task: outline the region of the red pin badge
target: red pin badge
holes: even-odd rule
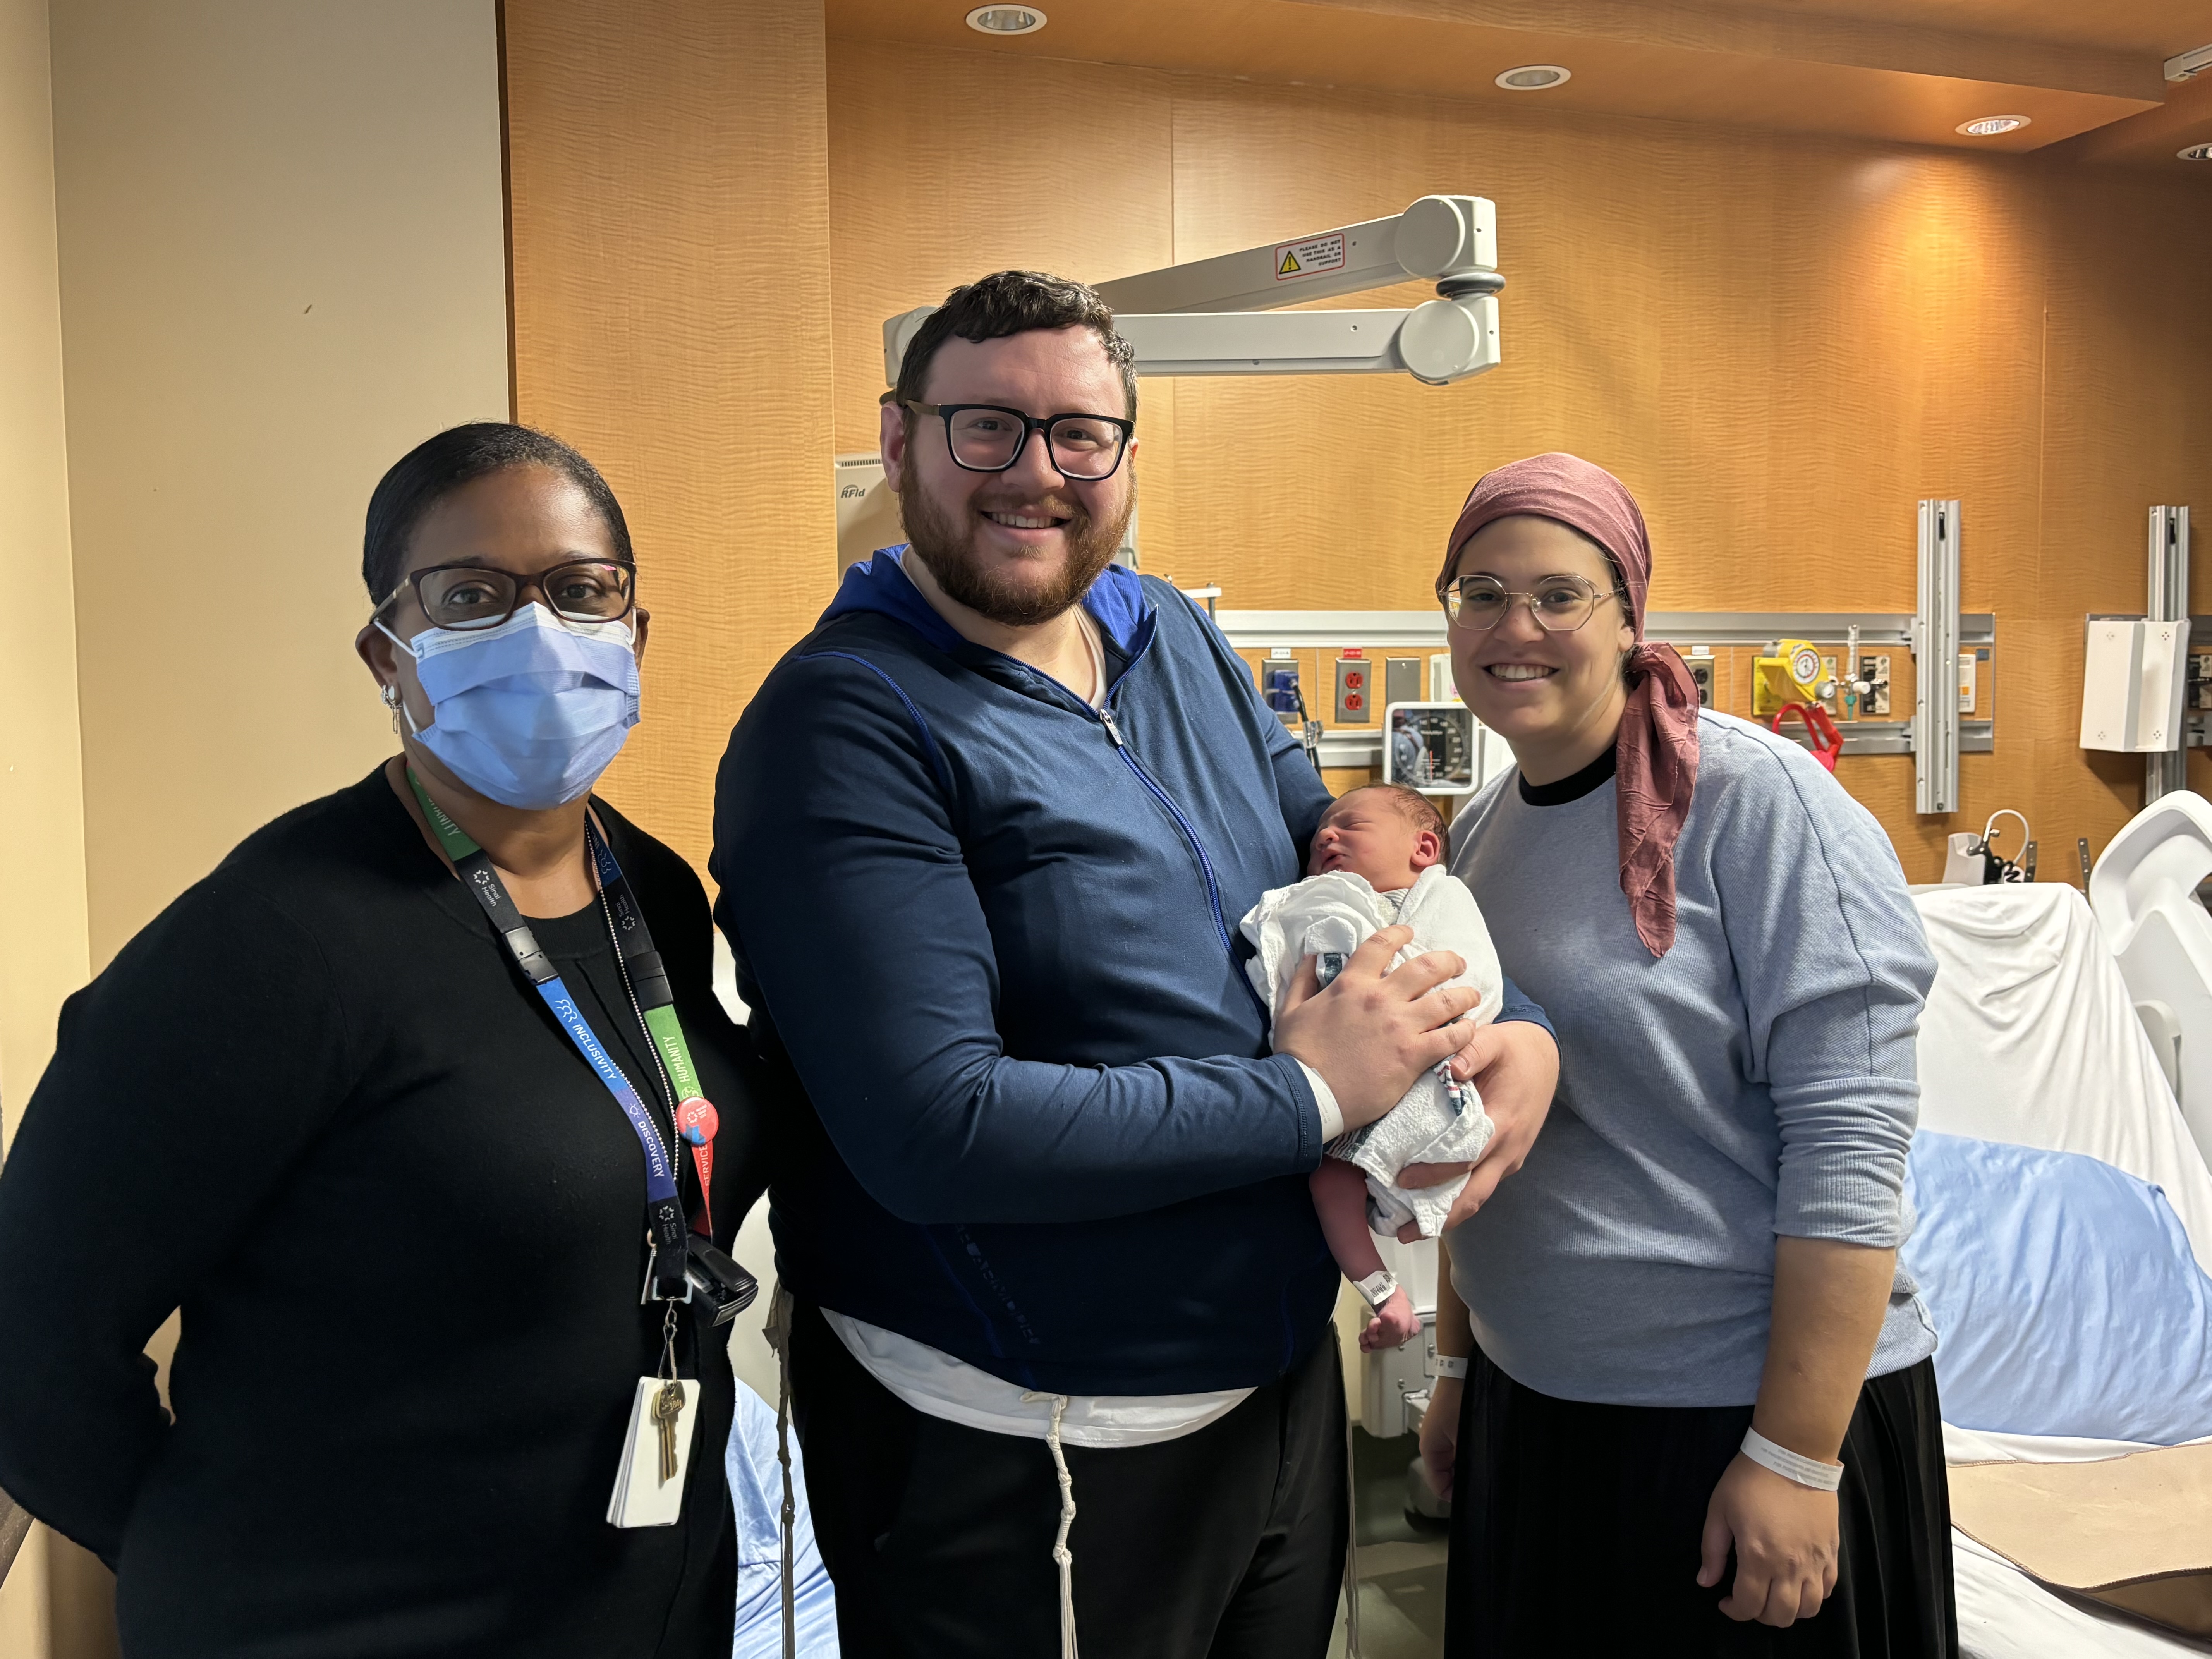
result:
[[[713,1166],[713,1142],[720,1127],[716,1109],[703,1097],[695,1097],[679,1103],[673,1120],[678,1133],[690,1146],[698,1177],[709,1231],[712,1228],[710,1196]]]
[[[680,1103],[676,1115],[677,1127],[684,1139],[695,1147],[708,1147],[718,1133],[719,1119],[715,1108],[703,1097],[694,1097]]]

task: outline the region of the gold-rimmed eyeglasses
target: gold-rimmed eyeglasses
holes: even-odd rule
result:
[[[1530,592],[1510,591],[1492,576],[1478,574],[1461,577],[1447,585],[1440,594],[1450,624],[1479,632],[1492,629],[1509,614],[1516,601],[1525,601],[1538,627],[1546,633],[1575,632],[1586,624],[1601,603],[1626,598],[1618,588],[1605,591],[1581,576],[1564,574],[1545,578]]]

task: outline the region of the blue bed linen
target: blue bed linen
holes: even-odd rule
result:
[[[1904,1253],[1940,1334],[1936,1361],[1943,1419],[1960,1426],[1990,1431],[2129,1440],[2165,1445],[2212,1435],[2212,1282],[2194,1260],[2186,1234],[2160,1189],[2089,1156],[1924,1132],[1912,1144],[1906,1182],[1920,1221]]]
[[[736,1413],[725,1459],[735,1518],[738,1563],[733,1659],[781,1659],[782,1646],[781,1572],[782,1481],[775,1410],[740,1380],[736,1388]],[[794,1495],[794,1577],[797,1653],[804,1659],[839,1659],[834,1591],[814,1539],[796,1427],[790,1435]]]

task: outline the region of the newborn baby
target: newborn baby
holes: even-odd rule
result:
[[[1351,791],[1331,805],[1316,833],[1305,881],[1266,893],[1240,926],[1256,950],[1247,971],[1277,1015],[1305,957],[1315,956],[1319,982],[1326,987],[1358,945],[1383,927],[1402,922],[1414,932],[1391,965],[1433,950],[1455,951],[1466,965],[1456,982],[1478,989],[1482,1000],[1470,1017],[1479,1025],[1494,1020],[1502,996],[1502,973],[1486,926],[1470,892],[1444,868],[1449,831],[1438,809],[1409,787],[1384,783]],[[1333,1140],[1310,1182],[1319,1218],[1334,1260],[1375,1312],[1359,1342],[1364,1350],[1398,1346],[1419,1329],[1410,1299],[1383,1266],[1373,1234],[1393,1237],[1410,1221],[1425,1239],[1439,1233],[1466,1177],[1431,1188],[1401,1188],[1395,1177],[1409,1164],[1473,1162],[1493,1129],[1471,1084],[1455,1084],[1442,1065],[1418,1081],[1382,1118]]]

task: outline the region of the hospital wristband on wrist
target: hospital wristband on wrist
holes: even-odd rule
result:
[[[1767,1439],[1754,1429],[1747,1429],[1741,1448],[1742,1454],[1754,1462],[1793,1482],[1814,1490],[1832,1492],[1838,1489],[1844,1471],[1841,1463],[1826,1463],[1802,1455]]]
[[[1433,1358],[1431,1375],[1439,1379],[1465,1379],[1468,1374],[1469,1360],[1468,1357],[1448,1355],[1438,1353]]]
[[[1385,1304],[1398,1292],[1400,1287],[1394,1275],[1385,1267],[1354,1283],[1354,1288],[1374,1311],[1379,1314]]]

